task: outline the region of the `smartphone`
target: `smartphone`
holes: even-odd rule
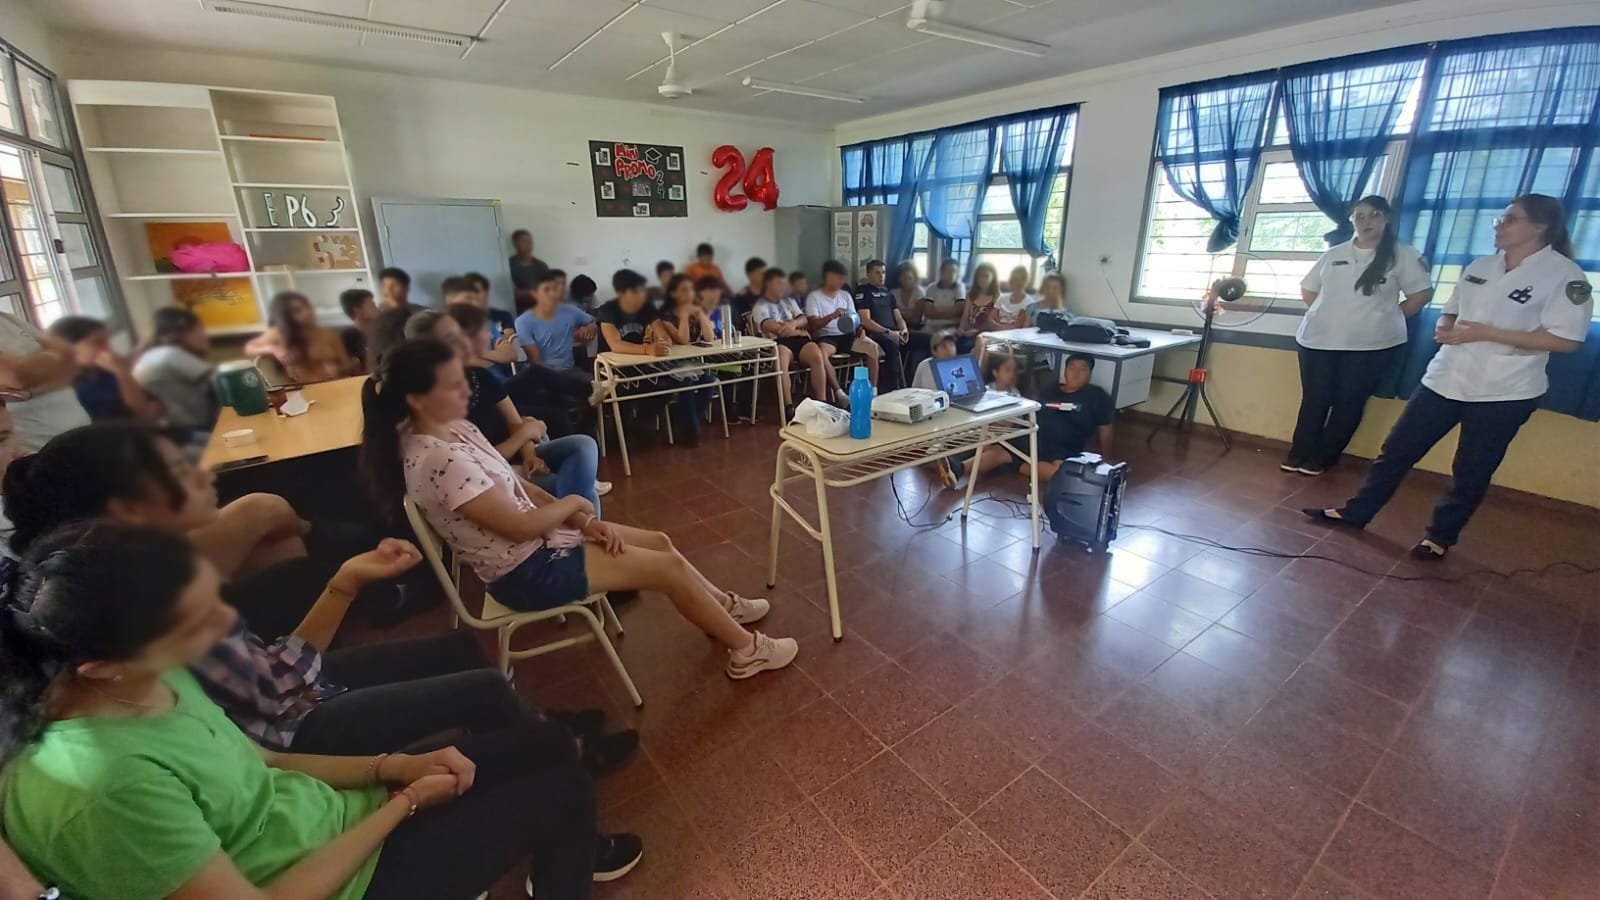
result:
[[[220,463],[213,466],[211,471],[218,473],[251,466],[265,462],[270,458],[266,454],[254,456]]]
[[[693,346],[704,348],[710,348],[716,346],[712,342],[703,340],[692,341]]]

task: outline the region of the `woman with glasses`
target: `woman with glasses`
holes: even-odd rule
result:
[[[1417,250],[1398,241],[1388,200],[1377,195],[1361,198],[1352,210],[1355,238],[1327,249],[1301,283],[1301,295],[1309,307],[1296,332],[1303,397],[1288,456],[1280,466],[1283,471],[1315,476],[1337,463],[1361,421],[1367,401],[1408,340],[1406,320],[1427,305],[1433,295],[1429,273]]]
[[[1563,206],[1554,197],[1528,193],[1513,200],[1494,224],[1495,255],[1475,259],[1464,270],[1436,326],[1435,339],[1441,345],[1355,497],[1339,508],[1303,510],[1311,518],[1362,529],[1391,497],[1408,471],[1458,423],[1461,430],[1453,463],[1451,488],[1434,510],[1426,535],[1412,550],[1413,558],[1442,560],[1481,501],[1509,445],[1548,387],[1546,368],[1550,352],[1573,352],[1586,337],[1593,311],[1591,285],[1575,261]]]

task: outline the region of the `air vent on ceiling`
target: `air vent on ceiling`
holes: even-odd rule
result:
[[[480,41],[477,36],[407,26],[361,18],[332,14],[243,0],[211,0],[208,5],[210,10],[217,13],[248,16],[399,39],[466,49]]]

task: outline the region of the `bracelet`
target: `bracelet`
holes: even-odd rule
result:
[[[368,777],[369,783],[375,786],[382,783],[380,775],[381,764],[390,754],[385,753],[374,756],[368,766]]]
[[[406,818],[410,818],[415,815],[419,808],[418,801],[409,786],[402,789],[397,796],[403,796],[409,805],[409,810]]]
[[[586,514],[589,518],[577,529],[581,532],[587,528],[597,518],[591,514]]]

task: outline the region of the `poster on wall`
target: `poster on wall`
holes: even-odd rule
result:
[[[687,216],[686,181],[682,147],[639,143],[589,141],[588,145],[595,197],[596,214],[600,217],[654,218]]]
[[[230,329],[265,325],[250,278],[221,277],[173,281],[172,290],[176,304],[193,312],[209,329]]]

